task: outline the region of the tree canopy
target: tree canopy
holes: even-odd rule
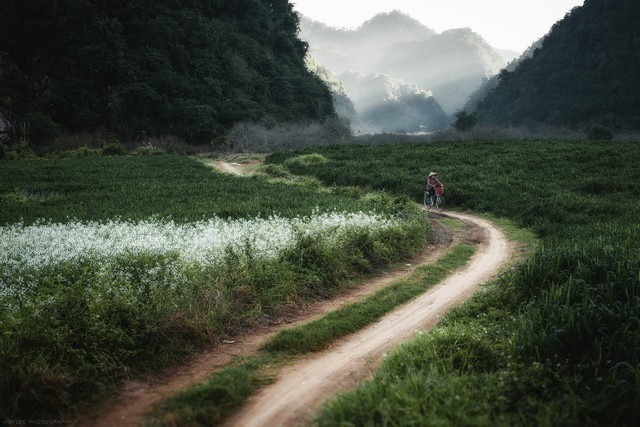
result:
[[[640,54],[640,27],[637,22],[640,15],[640,2],[633,0],[586,0],[583,6],[575,8],[562,20],[556,23],[544,39],[541,49],[536,49],[532,57],[524,60],[512,71],[503,70],[499,77],[499,84],[478,105],[476,111],[481,122],[500,125],[521,125],[540,123],[577,128],[599,124],[618,130],[640,130]]]
[[[306,69],[304,61],[308,46],[298,38],[298,18],[288,0],[1,0],[0,5],[0,114],[13,125],[17,133],[27,133],[31,142],[38,144],[64,132],[92,132],[101,129],[128,141],[147,136],[174,135],[193,143],[206,143],[222,139],[226,131],[236,122],[261,118],[267,115],[283,121],[318,119],[334,115],[330,92],[320,80]]]

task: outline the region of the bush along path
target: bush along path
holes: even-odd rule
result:
[[[368,376],[385,350],[408,338],[417,328],[416,319],[422,317],[428,324],[473,291],[473,287],[455,290],[459,285],[444,284],[443,279],[468,261],[477,243],[481,254],[487,251],[486,246],[497,238],[463,215],[458,222],[433,214],[434,240],[427,252],[400,268],[374,279],[338,298],[311,306],[296,318],[283,319],[249,335],[237,336],[216,348],[197,357],[188,365],[163,377],[129,384],[122,392],[119,398],[103,408],[97,417],[85,421],[89,425],[107,426],[142,422],[144,415],[155,405],[153,416],[146,421],[156,425],[208,425],[226,422],[230,425],[259,424],[281,424],[288,417],[292,423],[327,395]],[[299,366],[317,359],[318,363],[337,349],[367,332],[359,332],[346,338],[339,337],[354,331],[344,331],[343,323],[358,324],[352,319],[369,318],[369,323],[388,324],[384,312],[375,302],[383,301],[387,311],[415,297],[439,282],[438,288],[442,288],[436,301],[408,304],[415,307],[411,320],[395,318],[393,313],[390,322],[402,327],[403,331],[377,331],[377,339],[365,338],[371,344],[381,339],[383,343],[367,353],[341,353],[349,361],[332,374],[323,368],[314,372],[323,372],[322,378],[309,381],[297,375],[309,371]],[[497,236],[499,250],[491,249],[490,254],[478,260],[478,254],[470,262],[484,266],[481,273],[474,268],[470,274],[461,272],[449,277],[474,276],[476,284],[482,281],[482,274],[490,274],[491,264],[486,261],[497,253],[507,257],[504,239]],[[260,407],[277,408],[270,399],[279,399],[277,391],[284,378],[298,392],[289,397],[299,404],[286,403],[272,420],[273,412]],[[307,350],[295,340],[298,335],[312,338],[317,343]],[[291,353],[305,353],[320,349],[324,351],[307,356],[307,362],[296,362]],[[300,394],[299,389],[302,382],[319,386]],[[451,227],[451,232],[441,225],[441,220]],[[302,395],[308,396],[311,400],[299,401]],[[264,387],[279,378],[271,387]],[[431,307],[427,313],[422,312],[427,307]],[[327,389],[328,384],[337,389]]]
[[[437,221],[432,221],[433,227],[432,241],[424,253],[405,263],[390,269],[382,275],[368,280],[364,283],[346,288],[340,296],[309,305],[300,311],[288,313],[282,317],[249,332],[230,337],[215,347],[194,356],[189,363],[175,369],[125,383],[116,397],[108,401],[78,420],[79,425],[105,426],[126,425],[134,425],[143,421],[145,416],[153,406],[191,385],[206,383],[214,372],[223,377],[229,374],[221,371],[230,370],[237,376],[239,371],[265,370],[267,366],[283,363],[278,351],[270,352],[260,351],[284,327],[298,327],[322,318],[326,314],[365,298],[411,276],[421,266],[432,265],[446,254],[454,241],[459,242],[465,239],[476,240],[463,229],[451,232]],[[222,405],[225,419],[230,414],[228,406],[237,407],[243,402],[235,403],[236,398],[229,395],[229,384],[223,384],[224,396],[218,396],[210,402]],[[172,418],[174,410],[170,401],[161,412]],[[190,412],[189,402],[194,403],[194,399],[189,396],[186,408],[178,398],[178,413],[182,408]],[[252,356],[270,355],[275,357],[262,358],[257,365]],[[235,384],[248,381],[233,376],[229,382]],[[211,407],[202,410],[210,417]],[[250,358],[246,363],[238,362],[244,358]],[[256,384],[249,393],[263,384]],[[254,381],[261,383],[259,378]]]
[[[496,276],[510,256],[511,249],[503,233],[488,221],[469,215],[450,212],[443,216],[457,219],[480,229],[473,239],[480,245],[464,269],[456,271],[428,291],[384,316],[378,321],[343,340],[335,343],[330,348],[316,356],[304,359],[283,369],[274,384],[266,387],[249,399],[248,404],[227,422],[227,426],[266,426],[301,425],[310,420],[315,408],[326,398],[341,390],[347,389],[371,375],[384,355],[400,343],[409,340],[415,333],[431,329],[447,311],[473,294],[480,284]]]

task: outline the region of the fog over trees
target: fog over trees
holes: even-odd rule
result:
[[[479,35],[467,28],[450,30],[439,34],[409,16],[397,11],[377,15],[354,30],[334,28],[301,16],[299,38],[309,43],[309,52],[319,64],[333,74],[332,78],[343,82],[346,94],[353,102],[357,115],[356,127],[370,132],[403,130],[410,132],[438,130],[449,125],[451,115],[464,107],[469,97],[490,77],[497,74],[516,53],[499,51],[488,45]]]

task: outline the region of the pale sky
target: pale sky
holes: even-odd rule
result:
[[[468,27],[480,35],[493,47],[521,52],[547,33],[553,24],[564,17],[573,7],[583,5],[584,0],[290,0],[295,10],[311,19],[331,26],[345,28],[355,28],[379,13],[399,10],[419,21],[426,26],[439,33],[448,29]]]

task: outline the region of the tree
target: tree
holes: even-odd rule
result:
[[[613,140],[614,135],[611,129],[605,126],[601,125],[593,125],[587,132],[587,138],[591,140]]]
[[[335,115],[330,92],[321,80],[306,69],[304,62],[307,45],[298,38],[298,18],[288,0],[174,0],[170,1],[138,0],[123,1],[63,0],[44,2],[36,0],[1,0],[0,5],[0,114],[11,119],[13,127],[22,123],[29,132],[29,142],[35,146],[43,146],[61,133],[98,131],[129,141],[151,136],[175,136],[196,144],[224,141],[225,135],[237,121],[256,120],[270,114],[280,121],[321,120]]]
[[[460,131],[469,131],[476,125],[478,121],[478,116],[474,113],[469,113],[466,111],[462,111],[455,113],[456,120],[451,126]]]
[[[640,12],[640,1],[585,0],[583,6],[575,8],[553,27],[530,57],[522,61],[511,71],[502,71],[499,75],[497,84],[474,109],[483,124],[502,126],[517,126],[521,124],[543,124],[579,129],[595,123],[606,125],[614,132],[640,129],[640,116],[637,112],[640,101],[640,56],[636,54],[640,48],[640,34],[637,23]]]

